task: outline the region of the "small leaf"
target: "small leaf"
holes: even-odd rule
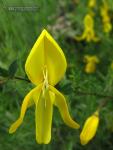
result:
[[[0,76],[7,77],[8,77],[8,71],[5,69],[1,67],[0,68]]]
[[[13,78],[16,72],[18,67],[17,60],[13,61],[9,67],[8,71],[10,79],[11,78]]]

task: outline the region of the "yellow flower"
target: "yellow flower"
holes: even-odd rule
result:
[[[112,26],[111,21],[109,14],[109,7],[107,3],[107,1],[103,0],[103,5],[100,9],[100,13],[102,18],[103,26],[103,28],[104,32],[108,33],[112,30]]]
[[[112,24],[108,22],[107,22],[103,25],[103,29],[105,33],[109,33],[112,29]]]
[[[89,0],[88,7],[93,8],[96,6],[96,0]]]
[[[94,56],[86,55],[84,57],[84,62],[86,63],[85,70],[86,73],[94,73],[96,70],[96,64],[99,63],[99,58],[97,56],[93,55]]]
[[[18,120],[12,124],[9,130],[9,134],[15,132],[18,127],[22,124],[27,108],[35,104],[35,112],[36,132],[36,141],[41,144],[43,144],[41,143],[47,144],[50,142],[51,138],[51,130],[52,120],[53,110],[53,106],[54,104],[58,108],[65,123],[69,126],[73,128],[79,128],[79,124],[73,121],[69,113],[65,98],[58,90],[53,87],[54,86],[60,81],[64,74],[66,70],[67,65],[65,57],[63,52],[56,42],[46,30],[43,30],[41,34],[34,45],[26,61],[25,66],[25,70],[27,74],[28,77],[32,83],[36,85],[36,87],[29,92],[24,99],[22,104],[20,116]]]
[[[97,110],[93,115],[88,118],[85,123],[82,131],[80,135],[80,140],[82,145],[86,145],[95,135],[98,127],[99,121],[99,113]]]
[[[86,40],[87,42],[94,41],[95,42],[99,41],[99,38],[95,36],[94,26],[94,22],[93,18],[91,14],[87,14],[84,19],[84,30],[83,34],[79,37],[75,37],[75,39],[79,40],[78,41],[87,39]]]
[[[113,71],[113,61],[111,64],[111,68]]]

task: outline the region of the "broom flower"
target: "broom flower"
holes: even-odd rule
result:
[[[88,118],[85,123],[82,131],[80,135],[80,140],[82,145],[86,145],[95,135],[98,127],[99,121],[99,113],[97,110],[92,116],[88,117]]]
[[[96,0],[89,0],[88,5],[89,8],[94,8],[96,5]]]
[[[50,142],[51,138],[51,130],[53,111],[53,106],[56,106],[59,110],[62,117],[65,123],[70,127],[78,129],[79,128],[79,124],[74,121],[71,117],[69,113],[67,104],[65,98],[54,86],[60,81],[64,74],[66,70],[67,65],[65,57],[63,52],[56,42],[48,32],[44,29],[34,45],[26,61],[25,66],[25,70],[27,75],[29,79],[36,87],[29,92],[25,97],[22,104],[21,109],[20,116],[17,121],[12,124],[9,130],[9,133],[14,133],[21,124],[22,124],[27,108],[35,104],[35,113],[36,133],[36,141],[40,144],[47,144]]]
[[[85,72],[91,74],[89,73],[94,73],[96,70],[96,64],[100,63],[99,62],[99,58],[97,56],[93,55],[94,56],[89,55],[85,55],[84,57],[84,61],[86,64],[85,68]]]
[[[94,29],[94,23],[93,16],[91,14],[87,14],[84,19],[84,29],[83,34],[79,37],[75,37],[75,39],[79,41],[84,40],[86,40],[88,42],[92,41],[96,42],[100,40],[98,39],[100,38],[96,37]]]
[[[112,29],[111,19],[109,15],[109,8],[108,4],[106,0],[103,0],[103,6],[101,6],[100,11],[100,12],[102,19],[103,25],[103,29],[105,33],[109,33]]]

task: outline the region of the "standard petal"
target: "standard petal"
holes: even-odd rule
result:
[[[36,85],[37,85],[42,82],[44,78],[43,77],[43,70],[45,62],[44,51],[44,42],[45,32],[43,31],[39,37],[31,50],[29,55],[26,61],[25,66],[25,70],[29,79]]]
[[[25,114],[27,109],[32,103],[29,101],[33,101],[31,100],[35,98],[34,97],[36,94],[37,92],[37,96],[40,91],[42,86],[42,84],[40,84],[40,85],[29,92],[24,99],[21,107],[21,111],[20,116],[17,121],[12,124],[9,130],[9,133],[14,133],[18,127],[22,124],[24,117]]]
[[[42,94],[41,93],[40,97],[37,103],[36,104],[35,118],[36,126],[36,141],[40,144],[48,144],[50,142],[51,138],[51,132],[52,118],[53,110],[53,106],[49,91],[47,90],[43,96],[43,91]]]
[[[48,76],[49,84],[54,85],[60,81],[64,74],[66,70],[67,65],[66,60],[64,54],[62,50],[58,45],[56,42],[49,33],[45,30],[44,29],[34,45],[26,61],[25,68],[27,74],[29,79],[36,85],[42,82],[43,78],[43,70],[46,65]]]
[[[48,32],[46,32],[45,45],[45,57],[47,65],[48,75],[49,84],[52,85],[56,85],[61,79],[63,77],[66,70],[67,65],[66,60],[66,59],[62,50],[56,42]]]
[[[78,128],[80,127],[78,123],[77,123],[73,120],[72,119],[69,113],[67,104],[65,98],[58,90],[51,86],[49,86],[50,90],[55,93],[55,104],[58,108],[65,123],[69,126],[73,128],[79,129]]]

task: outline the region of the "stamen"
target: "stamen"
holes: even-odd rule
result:
[[[48,86],[48,75],[47,68],[48,67],[44,66],[43,71],[44,81],[44,85],[46,89]]]
[[[47,67],[45,65],[43,69],[43,74],[44,80],[42,90],[43,94],[42,92],[44,99],[44,105],[46,109],[46,99],[45,94],[48,87],[48,76]]]

